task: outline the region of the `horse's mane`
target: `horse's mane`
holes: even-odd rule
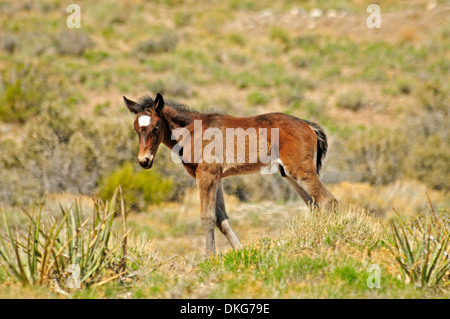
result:
[[[198,113],[198,111],[194,110],[183,104],[169,100],[165,101],[165,105],[169,106],[180,112],[189,112]],[[141,111],[142,111],[147,108],[149,108],[153,106],[154,102],[153,98],[147,95],[145,95],[139,99],[137,103],[137,108]]]

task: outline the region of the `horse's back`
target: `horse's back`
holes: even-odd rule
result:
[[[212,126],[226,128],[253,128],[257,129],[262,128],[278,128],[280,131],[285,130],[297,130],[304,127],[309,126],[306,121],[303,120],[294,116],[283,113],[277,112],[272,113],[267,113],[253,116],[245,117],[238,117],[227,115],[222,115],[218,114],[210,118],[212,124],[217,124]]]

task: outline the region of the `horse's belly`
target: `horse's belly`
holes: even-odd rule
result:
[[[260,163],[226,163],[222,164],[221,177],[225,177],[234,175],[247,174],[258,172],[264,167],[267,166],[259,162]]]

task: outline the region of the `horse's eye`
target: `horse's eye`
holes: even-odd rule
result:
[[[157,132],[159,129],[159,125],[157,125],[153,128],[153,132]]]

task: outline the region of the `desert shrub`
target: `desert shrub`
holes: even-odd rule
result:
[[[13,34],[7,34],[0,37],[0,48],[4,51],[10,54],[13,54],[16,50],[20,41],[19,41],[18,37]]]
[[[445,141],[438,135],[433,135],[421,140],[421,142],[414,145],[411,150],[408,162],[409,164],[409,174],[414,177],[435,189],[450,190],[450,182],[449,178],[450,174],[450,162],[449,143]]]
[[[337,65],[333,66],[332,66],[325,69],[320,72],[322,78],[324,78],[328,79],[332,77],[338,77],[342,75],[341,67]]]
[[[287,51],[290,49],[290,45],[291,39],[289,34],[284,28],[280,27],[272,27],[269,33],[271,40],[280,42],[283,46],[285,51]]]
[[[309,50],[317,50],[320,46],[320,42],[323,40],[322,37],[315,34],[310,34],[306,33],[306,34],[296,37],[292,40],[296,47],[298,47],[303,48]]]
[[[445,140],[448,141],[449,135],[448,137],[449,129],[448,131],[450,97],[450,85],[439,80],[433,80],[424,83],[418,90],[416,97],[420,107],[416,110],[412,110],[409,118],[408,119],[409,125],[408,129],[415,129],[420,136],[427,137],[436,134],[440,136]]]
[[[26,123],[22,130],[23,142],[19,144],[9,141],[5,146],[0,157],[0,167],[7,168],[1,174],[4,178],[0,186],[0,199],[13,204],[25,204],[38,198],[47,192],[54,193],[65,192],[90,195],[95,192],[99,177],[113,170],[119,165],[134,158],[134,146],[135,136],[131,124],[118,120],[95,120],[82,118],[68,110],[50,106],[44,108],[35,121]]]
[[[225,9],[215,9],[209,10],[196,15],[196,17],[194,25],[200,30],[204,30],[210,33],[215,34],[221,31],[222,26],[233,18],[233,12]]]
[[[49,74],[44,70],[45,66],[28,64],[30,65],[17,64],[14,68],[12,68],[7,72],[0,73],[0,120],[10,122],[24,122],[32,116],[38,113],[41,105],[50,96],[51,86],[49,82]]]
[[[289,61],[294,67],[302,69],[305,69],[311,66],[315,61],[314,62],[314,57],[306,55],[305,53],[295,53],[297,54],[293,54],[289,59]]]
[[[293,115],[300,117],[300,118],[315,122],[323,122],[325,115],[326,103],[317,103],[311,100],[302,98],[298,98],[296,102],[292,101],[292,105],[291,110]]]
[[[412,92],[414,85],[413,81],[410,79],[403,77],[397,80],[395,85],[398,92],[402,94],[409,94]]]
[[[278,90],[278,94],[276,95],[279,95],[280,101],[288,106],[292,106],[294,107],[300,103],[305,99],[305,89],[306,85],[300,85],[303,83],[299,81],[300,82],[293,82],[292,84],[281,86]]]
[[[450,98],[449,89],[449,83],[444,83],[439,80],[435,79],[436,80],[430,80],[424,83],[419,89],[418,93],[417,98],[421,104],[425,109],[430,111],[435,110],[448,110],[448,103]]]
[[[93,42],[90,36],[85,32],[78,29],[71,30],[65,30],[61,32],[56,36],[54,41],[57,53],[63,55],[81,56],[88,48],[93,46]]]
[[[145,205],[159,203],[168,196],[172,187],[172,180],[163,178],[154,170],[135,170],[134,165],[130,163],[125,163],[110,174],[103,176],[99,186],[99,198],[109,198],[114,192],[119,185],[122,185],[124,199],[131,209],[136,209],[143,208]]]
[[[350,91],[339,95],[336,100],[336,105],[340,108],[356,111],[360,110],[364,105],[364,95],[362,91],[361,91],[355,90],[357,91]]]
[[[181,77],[169,76],[170,77],[163,78],[149,83],[148,86],[149,90],[153,92],[159,92],[164,95],[174,96],[179,97],[189,97],[192,95],[192,91],[190,83],[189,83]]]
[[[174,25],[178,28],[186,27],[187,26],[191,23],[192,19],[192,14],[184,11],[177,11],[174,16]]]
[[[382,128],[360,131],[352,131],[348,134],[342,134],[332,137],[331,145],[326,170],[332,172],[327,174],[335,182],[346,180],[357,182],[368,182],[373,185],[390,183],[402,177],[406,177],[424,182],[428,186],[435,189],[449,190],[448,176],[450,169],[449,162],[449,132],[448,128],[449,118],[450,91],[447,84],[439,80],[430,80],[415,88],[414,91],[417,104],[415,108],[410,109],[399,127],[394,129]]]
[[[24,172],[25,167],[22,162],[23,158],[20,153],[21,148],[18,143],[12,140],[6,140],[1,142],[0,143],[0,181],[0,202],[6,204],[22,204],[29,201],[40,198],[43,194],[40,182],[32,176]]]
[[[433,188],[440,189],[449,190],[450,188],[448,177],[450,171],[449,150],[449,135],[448,124],[450,120],[449,114],[450,96],[449,85],[438,80],[426,82],[419,87],[416,98],[420,107],[411,111],[403,128],[408,137],[411,151],[408,157],[408,174],[412,177],[424,182]]]
[[[404,175],[404,163],[408,153],[408,147],[407,140],[402,131],[377,127],[369,130],[357,131],[348,138],[344,143],[344,147],[348,153],[341,153],[348,156],[344,165],[352,169],[353,180],[358,181],[368,182],[372,184],[384,184],[389,183]]]
[[[178,37],[173,31],[167,31],[157,36],[153,36],[149,39],[139,43],[134,50],[139,53],[150,54],[154,54],[168,52],[172,52],[176,47],[179,41]]]
[[[244,47],[247,42],[245,35],[244,35],[240,33],[231,33],[227,35],[227,39],[233,44],[243,47]]]

